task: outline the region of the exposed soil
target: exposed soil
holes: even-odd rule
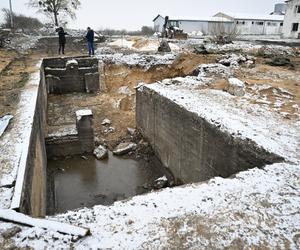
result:
[[[96,135],[109,141],[116,141],[127,133],[127,127],[135,127],[135,87],[140,83],[150,83],[169,78],[190,75],[198,65],[204,63],[214,63],[219,55],[199,55],[192,53],[186,52],[179,55],[172,65],[157,66],[147,69],[137,66],[132,66],[112,64],[103,64],[101,72],[101,93],[97,95],[93,94],[74,94],[61,96],[55,95],[49,95],[49,121],[50,129],[54,130],[59,126],[76,123],[74,113],[77,109],[92,108],[95,118],[94,122]],[[241,68],[236,72],[236,76],[247,83],[247,93],[253,96],[253,102],[262,105],[268,105],[278,113],[284,113],[286,118],[291,119],[296,115],[297,103],[300,107],[300,91],[299,87],[300,77],[298,73],[300,69],[300,57],[290,58],[295,67],[274,67],[265,64],[266,58],[257,57],[255,68]],[[57,42],[55,38],[41,40],[37,48],[26,55],[21,55],[12,51],[0,50],[1,59],[0,64],[0,116],[9,113],[14,114],[19,98],[19,94],[28,79],[30,73],[35,72],[37,61],[44,57],[57,56]],[[68,42],[66,50],[66,56],[78,55],[86,52],[84,43]],[[211,88],[225,90],[228,84],[226,79],[220,79],[208,87]],[[104,118],[109,118],[112,122],[111,127],[115,128],[115,132],[107,132],[107,127],[100,125]],[[254,86],[266,84],[273,88],[258,88]],[[284,92],[281,88],[286,89],[288,93]],[[261,104],[261,98],[266,102]]]
[[[77,94],[63,95],[65,96],[55,95],[50,95],[48,99],[49,105],[48,104],[49,124],[54,129],[64,124],[75,124],[75,119],[74,112],[79,109],[89,108],[93,110],[94,118],[94,126],[96,135],[109,141],[112,143],[122,136],[126,134],[128,127],[135,128],[135,87],[140,83],[150,83],[169,78],[191,74],[194,69],[201,63],[211,63],[215,61],[216,56],[212,55],[208,56],[201,56],[193,54],[181,54],[172,65],[164,66],[157,66],[147,70],[143,68],[112,64],[104,65],[101,78],[102,93],[97,95]],[[115,132],[107,133],[105,131],[107,127],[100,125],[105,118],[109,118],[112,122],[111,126],[115,128]]]

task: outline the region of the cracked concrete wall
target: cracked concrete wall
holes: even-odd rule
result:
[[[162,162],[164,166],[170,169],[174,175],[178,183],[187,183],[204,181],[216,176],[228,177],[240,171],[255,167],[260,167],[266,164],[280,161],[283,159],[267,152],[263,149],[259,147],[252,141],[236,138],[229,134],[221,131],[201,117],[182,108],[173,102],[143,85],[143,90],[137,89],[136,112],[136,117],[137,127],[141,132],[149,141],[153,148],[156,154]]]

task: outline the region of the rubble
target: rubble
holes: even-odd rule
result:
[[[108,150],[103,146],[101,145],[99,146],[95,149],[93,153],[98,160],[100,160],[107,159],[108,157]]]
[[[128,134],[132,136],[136,133],[136,129],[132,128],[129,128],[128,126],[127,130]]]
[[[137,148],[137,144],[133,143],[126,142],[128,143],[122,143],[117,146],[113,152],[113,154],[117,155],[119,156],[124,155],[136,149]]]
[[[17,226],[13,226],[13,227],[8,229],[8,230],[5,231],[1,234],[3,238],[8,239],[12,237],[13,237],[20,232],[21,232],[21,228]]]
[[[195,53],[205,55],[205,54],[209,54],[209,53],[206,48],[204,44],[200,44],[202,45],[197,46],[196,45],[194,49]]]
[[[155,180],[154,185],[153,184],[154,189],[160,189],[164,188],[168,186],[168,180],[166,176],[162,176],[164,177],[161,177]]]
[[[230,67],[237,67],[241,64],[243,64],[249,67],[255,63],[255,57],[247,55],[235,54],[227,54],[229,55],[225,55],[218,60],[217,59],[217,63],[219,63],[225,66]]]
[[[141,67],[146,69],[150,69],[152,67],[160,65],[168,65],[173,63],[177,55],[176,53],[169,53],[153,55],[134,53],[129,54],[123,53],[102,53],[101,49],[96,51],[96,56],[97,58],[105,63],[108,63],[120,65],[125,65]]]
[[[240,97],[245,95],[245,83],[240,80],[236,78],[229,78],[228,80],[229,84],[227,89],[228,93],[229,93],[235,96],[240,96]]]
[[[158,48],[158,52],[171,52],[171,49],[167,41],[166,40],[162,40]]]
[[[110,125],[111,123],[111,121],[109,119],[105,118],[102,122],[101,124],[104,126]]]
[[[217,77],[215,76],[224,77],[228,77],[232,75],[233,73],[231,69],[231,68],[225,66],[219,63],[215,63],[217,64],[203,64],[199,65],[197,70],[193,73],[196,74],[198,73],[198,77]]]
[[[6,115],[0,118],[0,138],[4,132],[9,124],[10,120],[14,117],[11,115]]]
[[[107,127],[109,128],[105,128],[103,131],[104,134],[114,133],[116,131],[115,127]]]

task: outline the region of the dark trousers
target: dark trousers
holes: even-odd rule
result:
[[[62,54],[60,53],[64,54],[65,44],[66,43],[61,43],[60,41],[59,46],[59,54]]]
[[[89,41],[88,42],[88,47],[89,55],[94,55],[94,43]]]

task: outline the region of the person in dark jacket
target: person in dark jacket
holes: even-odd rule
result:
[[[59,54],[62,54],[60,53],[64,54],[64,52],[66,41],[66,37],[65,37],[67,34],[62,27],[59,27],[56,31],[58,32],[59,40]]]
[[[86,37],[87,41],[89,54],[90,56],[93,55],[94,55],[94,31],[89,27],[88,26],[87,31]]]

